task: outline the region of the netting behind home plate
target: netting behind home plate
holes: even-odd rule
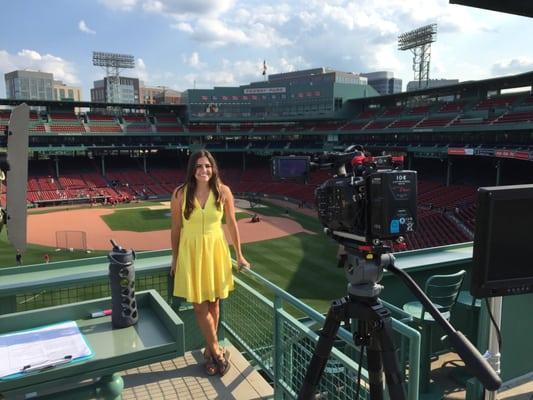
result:
[[[71,249],[87,250],[86,231],[56,231],[56,247],[62,249]]]

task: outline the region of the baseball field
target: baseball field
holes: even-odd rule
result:
[[[246,200],[236,200],[236,212],[244,254],[256,272],[318,310],[326,311],[330,300],[345,295],[346,283],[343,270],[336,268],[337,245],[323,234],[317,218],[289,205],[270,202],[265,202],[251,206]],[[28,249],[23,255],[23,265],[43,263],[45,253],[49,256],[51,262],[63,260],[89,257],[107,254],[110,248],[109,240],[113,238],[125,247],[132,248],[138,251],[170,248],[170,211],[168,202],[143,202],[120,207],[88,207],[72,209],[51,209],[30,213],[28,217]],[[15,266],[15,250],[8,244],[5,229],[0,236],[0,267]],[[67,248],[59,250],[63,243],[65,236],[71,238]],[[259,222],[251,223],[252,215],[259,215]],[[227,240],[231,243],[229,236],[226,231]]]

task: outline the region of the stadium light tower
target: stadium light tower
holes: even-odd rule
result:
[[[398,49],[403,51],[406,50],[411,50],[413,54],[413,62],[414,80],[419,82],[418,87],[422,89],[422,82],[426,81],[424,86],[428,87],[431,50],[431,43],[436,42],[437,24],[430,24],[402,34],[398,38]]]
[[[120,81],[120,70],[127,68],[134,68],[135,66],[134,56],[130,55],[112,53],[102,52],[93,52],[92,62],[94,66],[98,66],[105,67],[108,85],[107,86],[107,102],[120,102],[120,95],[119,91]]]

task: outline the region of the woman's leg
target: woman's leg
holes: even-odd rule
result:
[[[196,315],[197,322],[206,342],[206,348],[210,354],[214,355],[218,355],[220,351],[219,350],[218,342],[216,334],[216,328],[214,319],[209,310],[209,305],[210,303],[206,301],[200,304],[193,303],[193,307]]]
[[[219,318],[220,314],[219,300],[218,298],[213,302],[208,302],[209,313],[210,313],[212,318],[214,322],[215,330],[215,335],[218,331]]]
[[[219,303],[219,299],[217,299],[213,302],[207,302],[208,306],[208,311],[213,321],[215,331],[215,335],[218,339],[217,333],[218,331],[218,327],[220,312]],[[210,357],[212,353],[210,348],[206,347],[206,349],[205,353],[206,357]]]

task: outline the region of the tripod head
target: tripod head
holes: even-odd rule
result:
[[[376,239],[371,243],[364,243],[354,239],[358,236],[348,234],[344,232],[332,231],[326,228],[325,233],[341,244],[338,266],[344,268],[346,277],[348,281],[348,294],[359,297],[378,297],[384,287],[379,283],[383,276],[384,271],[394,260],[391,254],[392,248],[381,241]],[[393,242],[394,249],[404,247],[403,237],[398,241]]]

